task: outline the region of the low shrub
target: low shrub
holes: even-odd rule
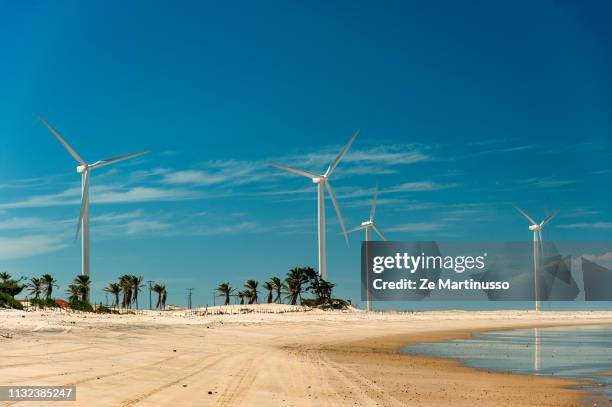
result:
[[[69,301],[69,305],[70,309],[79,311],[88,312],[94,312],[92,305],[86,302],[80,301],[82,300],[75,300],[77,299]]]
[[[99,304],[96,308],[95,312],[101,314],[106,314],[117,313],[117,311],[115,311],[108,307],[101,304]]]
[[[340,299],[332,299],[327,301],[323,301],[320,299],[314,298],[316,299],[302,299],[301,304],[302,305],[314,308],[327,309],[346,309],[349,304],[347,301]]]
[[[55,300],[55,299],[50,298],[46,299],[38,298],[40,299],[34,299],[30,300],[30,305],[33,306],[41,308],[57,308],[58,306]]]
[[[22,304],[16,300],[10,295],[4,292],[0,292],[0,308],[10,308],[22,310],[23,308]]]

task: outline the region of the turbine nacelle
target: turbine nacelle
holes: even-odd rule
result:
[[[323,176],[312,177],[312,182],[316,184],[324,183],[327,179],[327,177]]]
[[[85,172],[87,170],[88,166],[86,165],[80,165],[76,167],[76,172],[80,174],[81,173]]]
[[[366,229],[366,240],[369,240],[369,235],[370,229],[373,229],[376,234],[378,234],[383,241],[386,241],[386,239],[379,230],[374,222],[374,220],[376,209],[378,193],[378,187],[376,187],[370,213],[370,217],[367,221],[362,221],[359,226],[356,227],[349,230],[348,233],[350,233]]]
[[[539,225],[530,225],[529,228],[530,231],[538,231],[542,229],[542,225],[541,224]]]

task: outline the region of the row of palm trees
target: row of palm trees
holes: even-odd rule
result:
[[[113,299],[112,307],[118,307],[120,306],[125,309],[131,309],[133,304],[139,310],[138,300],[138,296],[141,290],[146,285],[142,284],[144,280],[142,276],[126,274],[118,278],[118,281],[114,283],[109,283],[107,287],[104,288],[104,291],[112,295]],[[167,292],[165,285],[157,283],[150,289],[158,295],[156,308],[165,309],[166,306]]]
[[[59,288],[55,279],[49,274],[44,274],[40,277],[35,277],[31,278],[28,284],[28,290],[31,295],[33,295],[33,300],[38,300],[42,298],[48,300],[52,298],[53,290],[55,288]],[[81,275],[77,275],[66,291],[69,296],[69,301],[79,300],[85,302],[89,302],[89,296],[91,280],[89,276]]]
[[[277,277],[273,277],[263,283],[263,288],[268,292],[266,302],[269,303],[283,303],[282,293],[286,294],[284,299],[291,305],[297,305],[298,299],[302,302],[302,294],[310,292],[316,295],[316,303],[321,304],[325,304],[331,302],[331,292],[335,285],[321,278],[313,268],[309,267],[292,268],[287,274],[284,281]],[[249,278],[244,285],[245,290],[237,290],[228,282],[221,283],[217,288],[217,293],[224,298],[224,305],[229,305],[231,296],[237,297],[240,301],[240,304],[244,304],[246,299],[248,304],[258,303],[258,281]]]
[[[33,300],[38,300],[42,297],[47,300],[52,299],[53,289],[59,287],[54,277],[49,274],[44,274],[39,277],[35,277],[31,278],[27,286],[29,293],[34,296]]]
[[[131,309],[133,305],[138,309],[138,296],[144,286],[142,276],[138,276],[127,274],[120,277],[116,283],[111,283],[103,290],[113,296],[113,307],[119,307]],[[54,288],[59,288],[57,281],[54,277],[47,273],[39,277],[31,278],[27,286],[33,300],[44,299],[49,301],[52,297]],[[89,276],[81,275],[77,275],[69,286],[66,292],[69,296],[68,300],[73,301],[78,300],[89,304],[90,298],[90,289],[91,281]],[[165,285],[157,283],[152,287],[152,291],[158,294],[158,296],[156,308],[166,309],[167,290]],[[6,276],[0,275],[0,279],[4,277],[9,280],[10,275]]]

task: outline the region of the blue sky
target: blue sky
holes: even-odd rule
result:
[[[379,182],[381,191],[377,222],[389,239],[485,239],[518,240],[531,238],[526,224],[510,205],[516,202],[538,218],[560,206],[561,212],[545,233],[549,239],[612,239],[611,186],[612,36],[610,4],[590,2],[588,7],[566,1],[518,2],[511,4],[440,2],[161,2],[1,1],[0,22],[0,269],[19,275],[55,274],[63,287],[80,271],[80,245],[72,242],[78,210],[80,180],[71,157],[33,115],[42,114],[88,162],[150,147],[151,155],[94,172],[91,183],[92,270],[96,300],[105,298],[99,289],[126,271],[168,283],[172,303],[184,303],[186,287],[194,287],[195,304],[212,303],[210,291],[222,280],[239,285],[247,278],[265,279],[299,265],[316,265],[316,194],[314,184],[266,166],[269,160],[321,172],[356,128],[362,132],[332,178],[348,227],[367,217],[373,186]],[[339,284],[337,295],[358,300],[359,235],[352,236],[350,249],[343,242],[333,210],[327,203],[329,278]]]

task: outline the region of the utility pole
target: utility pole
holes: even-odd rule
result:
[[[191,309],[192,307],[192,294],[193,288],[188,288],[188,309]]]
[[[149,286],[149,309],[152,310],[152,285],[153,281],[152,280],[148,280]]]

